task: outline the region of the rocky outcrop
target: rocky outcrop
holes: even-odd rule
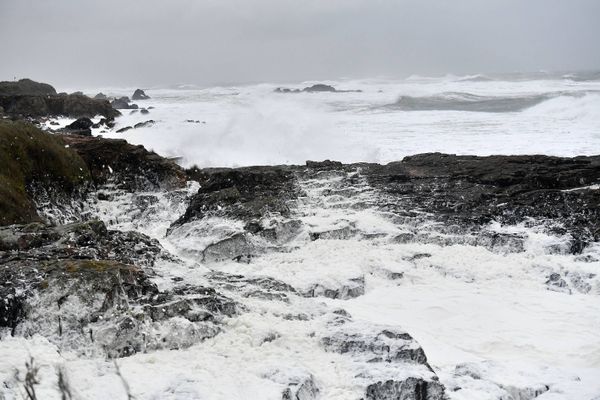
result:
[[[330,85],[319,83],[306,87],[302,89],[294,89],[279,87],[275,89],[275,93],[295,93],[306,92],[310,93],[321,92],[335,92],[339,93],[352,92],[361,92],[361,90],[338,90],[334,87]]]
[[[0,306],[0,328],[10,328],[13,334],[24,335],[42,334],[63,349],[89,352],[91,348],[110,357],[119,357],[150,349],[165,348],[171,349],[185,347],[218,333],[220,318],[234,316],[239,310],[234,302],[211,288],[184,286],[161,292],[151,281],[152,267],[157,260],[176,262],[156,241],[136,232],[109,231],[101,221],[92,221],[59,226],[50,226],[42,224],[16,225],[0,229],[0,297],[4,300]],[[180,329],[187,330],[184,338],[179,335]]]
[[[293,201],[300,193],[298,183],[301,178],[326,176],[322,174],[354,174],[341,190],[342,194],[362,179],[382,197],[379,207],[403,218],[410,215],[427,215],[443,224],[444,235],[433,235],[429,232],[409,232],[399,235],[394,241],[404,243],[414,241],[444,245],[453,242],[484,246],[490,249],[509,248],[515,251],[523,251],[524,238],[518,235],[486,232],[481,228],[493,220],[506,224],[514,224],[532,218],[551,232],[571,235],[570,253],[578,253],[590,243],[600,240],[600,192],[596,187],[600,182],[600,156],[567,158],[543,156],[497,156],[483,157],[450,155],[435,153],[407,157],[403,160],[385,165],[373,164],[343,164],[331,161],[317,162],[309,161],[306,166],[251,167],[235,169],[192,169],[188,171],[188,177],[201,183],[201,188],[175,226],[208,216],[219,216],[244,221],[245,225],[270,213],[289,217]],[[359,234],[351,225],[331,230],[310,232],[310,239],[343,239]],[[248,232],[254,235],[260,231],[260,224],[252,223]]]
[[[146,100],[151,98],[144,92],[144,91],[140,89],[136,89],[133,94],[132,96],[132,100]]]
[[[290,203],[298,194],[293,170],[286,167],[249,167],[236,169],[202,169],[192,168],[187,171],[188,178],[199,182],[201,187],[194,197],[185,213],[174,225],[180,225],[195,219],[200,219],[208,215],[215,216],[224,216],[243,220],[249,222],[269,213],[284,215],[289,215]]]
[[[185,173],[177,164],[154,153],[148,151],[142,146],[131,145],[124,140],[94,137],[72,136],[64,136],[63,141],[82,158],[91,174],[93,182],[97,185],[102,185],[108,183],[114,183],[117,188],[131,191],[164,188],[170,189],[184,187],[186,180]]]
[[[2,120],[0,124],[0,225],[19,223],[27,223],[40,220],[36,210],[35,194],[39,190],[43,191],[48,202],[55,203],[61,203],[79,195],[79,191],[91,182],[91,176],[87,166],[83,159],[74,151],[65,147],[66,144],[61,136],[48,134],[27,123]]]
[[[130,99],[127,97],[122,97],[120,98],[113,99],[110,103],[111,105],[114,109],[138,109],[138,106],[135,104],[130,104]]]
[[[84,95],[75,94],[53,95],[0,95],[0,106],[4,108],[6,114],[16,117],[33,117],[64,116],[76,118],[83,117],[94,117],[97,115],[101,115],[107,118],[113,118],[121,114],[112,107],[108,101],[92,99]]]
[[[545,221],[550,229],[570,233],[573,237],[571,251],[578,254],[589,242],[600,240],[600,193],[589,186],[600,182],[600,156],[565,158],[542,156],[492,156],[488,157],[462,156],[433,153],[406,157],[403,161],[384,165],[363,165],[362,170],[370,184],[390,196],[403,199],[392,209],[412,209],[430,213],[434,218],[453,224],[461,224],[465,226],[479,226],[494,220],[509,224],[513,224],[529,218]]]
[[[0,96],[29,95],[34,96],[53,95],[57,94],[56,90],[49,84],[41,83],[28,79],[22,79],[18,81],[4,81],[0,82]]]
[[[302,90],[305,92],[336,92],[337,90],[332,86],[324,84],[314,84],[313,86],[307,87]]]

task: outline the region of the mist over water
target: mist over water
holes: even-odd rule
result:
[[[119,133],[113,131],[103,134],[146,146],[165,156],[180,157],[184,166],[234,166],[288,164],[301,164],[308,160],[332,159],[348,162],[387,162],[399,160],[408,155],[427,152],[486,155],[491,154],[543,154],[570,156],[596,154],[600,148],[600,81],[592,80],[584,81],[567,78],[562,74],[551,78],[519,74],[492,78],[447,76],[436,78],[414,77],[404,80],[362,80],[324,81],[340,90],[357,90],[361,92],[326,93],[274,93],[276,87],[302,88],[315,82],[285,85],[265,84],[225,87],[199,88],[190,85],[168,88],[151,88],[146,91],[153,98],[137,103],[142,107],[154,106],[149,116],[124,110],[124,115],[118,119],[118,129],[151,119],[157,122],[152,126]],[[91,95],[101,91],[110,95],[129,95],[133,89],[97,88],[86,90]]]

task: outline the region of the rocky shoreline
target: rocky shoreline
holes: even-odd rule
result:
[[[405,272],[383,265],[368,273],[349,271],[337,281],[287,281],[276,276],[233,273],[240,265],[261,263],[273,254],[290,253],[316,242],[356,240],[365,243],[481,246],[495,253],[523,253],[526,239],[522,234],[493,230],[490,224],[533,226],[566,239],[553,252],[598,262],[585,251],[600,240],[600,156],[567,158],[543,156],[460,156],[436,153],[416,155],[391,164],[343,164],[332,160],[295,165],[234,168],[184,169],[163,157],[122,140],[72,134],[49,134],[24,121],[0,120],[0,180],[3,184],[0,202],[0,338],[44,336],[59,349],[84,357],[119,358],[162,350],[183,350],[227,332],[234,319],[256,314],[301,333],[327,362],[338,363],[353,372],[352,398],[440,400],[461,387],[445,387],[427,360],[426,351],[410,334],[396,327],[371,325],[353,319],[347,311],[320,300],[342,301],[363,296],[371,274],[390,283],[402,281]],[[37,94],[0,94],[0,105],[14,119],[52,114],[113,118],[119,115],[106,100],[81,100],[81,95],[58,95],[44,85]],[[118,229],[119,221],[103,220],[102,207],[119,204],[126,197],[128,212],[141,221],[150,221],[166,207],[161,201],[177,204],[178,215],[167,221],[159,239],[139,231]],[[312,400],[328,389],[325,378],[305,367],[294,374],[266,377],[281,387],[281,399]],[[331,212],[375,211],[403,230],[392,234],[367,230],[342,218],[329,226],[310,222],[314,212],[321,208]],[[600,291],[598,277],[557,272],[541,283],[553,290]],[[192,238],[208,238],[204,246],[176,254],[160,242],[164,238],[175,247]],[[507,389],[497,385],[500,390],[529,399],[550,389],[537,385]],[[261,339],[259,346],[283,340],[275,328]],[[171,273],[181,269],[199,271],[196,281]],[[416,252],[405,262],[415,264],[431,255]],[[455,376],[473,373],[462,369]]]

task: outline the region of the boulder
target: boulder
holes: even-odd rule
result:
[[[72,134],[76,134],[86,136],[91,136],[91,129],[94,124],[89,118],[85,117],[78,119],[65,127],[65,131]]]
[[[144,91],[140,89],[136,89],[133,94],[132,96],[132,100],[146,100],[151,98],[147,95],[146,95]]]
[[[108,96],[107,96],[101,92],[97,94],[94,97],[94,99],[99,100],[108,100]]]

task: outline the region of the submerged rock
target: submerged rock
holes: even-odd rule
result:
[[[149,127],[155,124],[155,121],[153,120],[148,120],[146,121],[140,122],[135,124],[134,127],[134,129]]]
[[[296,382],[291,382],[287,388],[283,391],[282,396],[282,400],[317,400],[319,393],[319,389],[314,380],[313,376],[311,375],[304,378],[305,379],[300,379]]]

